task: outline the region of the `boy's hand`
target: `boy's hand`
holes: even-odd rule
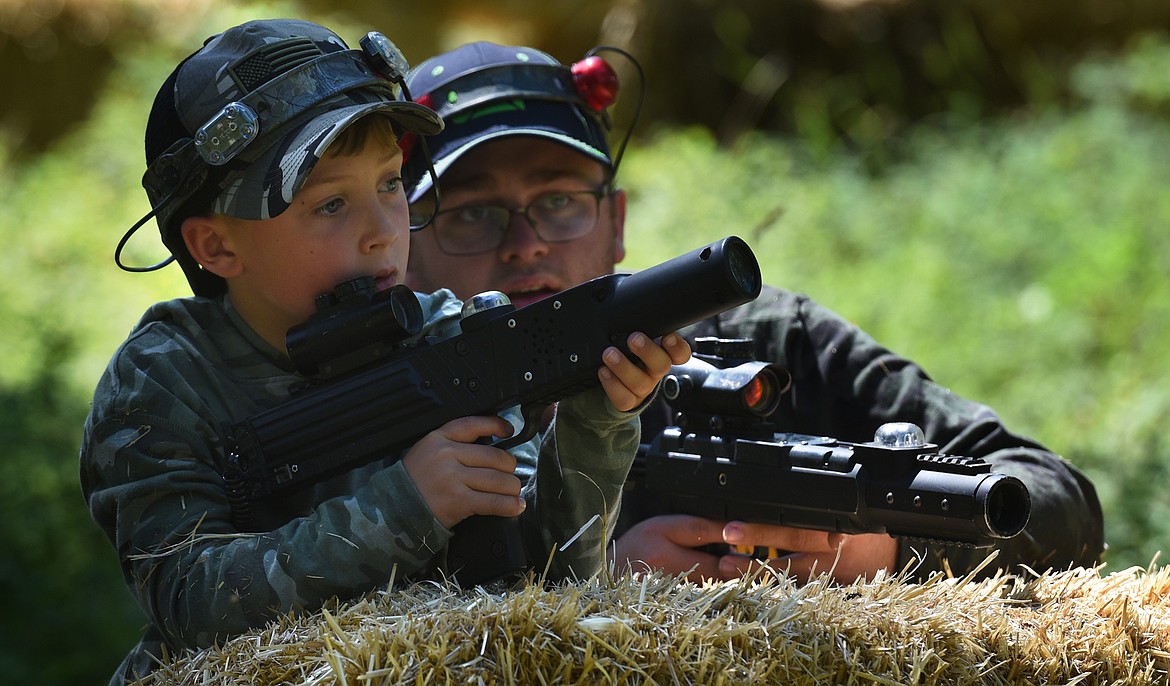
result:
[[[602,386],[615,408],[621,411],[629,411],[637,407],[652,393],[661,379],[669,372],[671,365],[684,363],[691,357],[690,345],[681,337],[674,333],[664,336],[660,345],[641,332],[634,332],[629,336],[627,343],[632,353],[643,362],[642,368],[631,361],[615,347],[608,348],[603,355],[604,367],[600,368],[598,374]]]
[[[517,516],[525,509],[526,504],[521,495],[521,481],[514,473],[517,464],[514,456],[504,450],[475,443],[481,438],[494,436],[502,438],[514,434],[512,425],[499,416],[473,416],[453,420],[426,435],[407,451],[402,461],[406,470],[436,519],[448,529],[471,515]]]

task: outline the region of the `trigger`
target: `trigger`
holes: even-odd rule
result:
[[[540,428],[544,412],[548,406],[541,404],[521,405],[521,413],[524,423],[520,430],[512,436],[495,442],[491,446],[506,450],[529,441],[536,435]]]
[[[731,550],[738,554],[751,557],[757,560],[768,560],[780,558],[787,553],[776,548],[757,546],[736,545],[731,547]]]

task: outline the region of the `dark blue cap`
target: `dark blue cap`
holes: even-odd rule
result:
[[[407,75],[406,86],[413,99],[437,111],[446,123],[442,133],[427,137],[427,143],[436,173],[440,178],[460,157],[481,143],[511,136],[535,136],[559,142],[609,167],[613,167],[605,134],[608,124],[604,113],[591,109],[576,90],[570,69],[543,51],[521,46],[505,46],[487,42],[474,42],[421,62]],[[411,200],[416,200],[432,187],[432,181],[419,155],[411,155],[404,173]]]

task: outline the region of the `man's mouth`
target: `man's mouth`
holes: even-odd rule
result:
[[[508,290],[507,294],[512,303],[518,308],[526,306],[542,300],[560,291],[551,288],[545,285],[533,285]]]

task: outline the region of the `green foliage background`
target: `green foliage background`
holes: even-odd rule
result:
[[[976,120],[953,113],[925,119],[879,146],[843,146],[814,126],[815,135],[750,133],[725,146],[707,129],[645,125],[626,157],[620,177],[631,196],[626,269],[644,268],[731,232],[745,237],[758,252],[768,283],[808,293],[922,365],[943,385],[994,406],[1014,430],[1036,437],[1084,468],[1097,483],[1105,507],[1110,568],[1147,564],[1170,543],[1170,452],[1163,437],[1170,399],[1164,371],[1170,356],[1170,192],[1170,38],[1154,33],[1131,40],[1121,51],[1083,57],[1067,80],[1068,97],[1046,97],[1038,87],[1029,102],[1006,116]],[[141,132],[155,88],[195,39],[254,15],[284,13],[285,4],[216,9],[178,34],[122,49],[87,119],[41,156],[16,160],[0,138],[0,322],[0,425],[7,456],[0,463],[0,670],[8,683],[102,683],[137,636],[143,620],[124,587],[112,549],[89,519],[77,481],[76,452],[91,390],[113,350],[149,303],[188,292],[175,266],[147,276],[122,273],[111,262],[112,249],[125,228],[148,209],[138,182],[142,171]],[[127,261],[146,265],[162,257],[152,222],[130,243]]]

